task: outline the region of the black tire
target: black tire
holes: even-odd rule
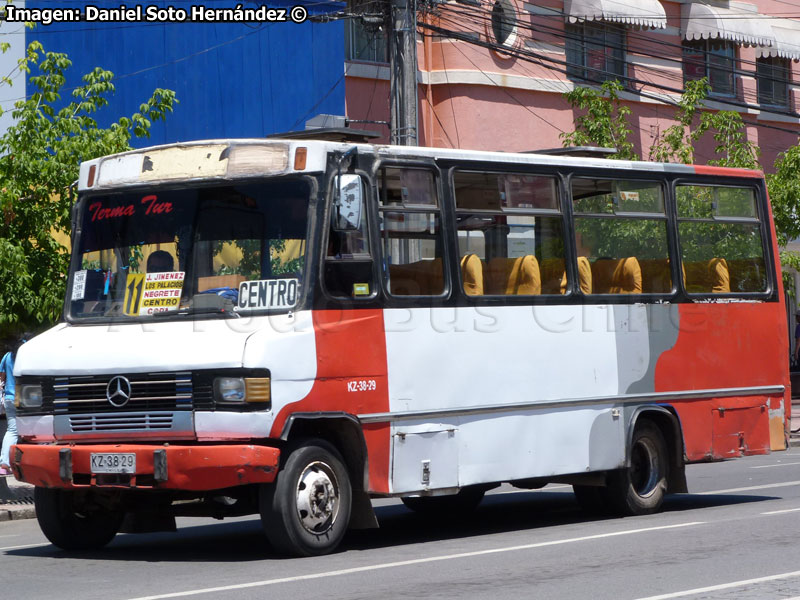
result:
[[[582,510],[592,515],[605,515],[609,514],[610,510],[609,502],[607,498],[607,492],[606,488],[601,486],[573,485],[574,494],[578,503]]]
[[[452,516],[462,516],[473,512],[481,502],[485,494],[485,489],[478,486],[464,487],[455,495],[407,497],[401,498],[404,505],[411,510],[422,515],[440,518],[446,518]]]
[[[617,513],[630,516],[651,514],[660,510],[667,490],[668,464],[667,446],[662,433],[658,427],[650,421],[643,419],[638,422],[633,433],[630,450],[630,467],[609,474],[606,496]]]
[[[332,552],[342,540],[348,528],[352,502],[352,492],[348,473],[340,455],[334,447],[322,440],[308,440],[288,451],[288,458],[272,484],[263,484],[260,493],[260,513],[264,530],[270,542],[277,551],[294,556],[318,556]]]
[[[120,511],[114,511],[91,505],[84,496],[82,502],[77,503],[78,493],[70,490],[52,489],[36,487],[34,493],[35,510],[38,522],[43,533],[51,543],[58,547],[69,551],[98,549],[111,542],[120,529],[124,513]]]

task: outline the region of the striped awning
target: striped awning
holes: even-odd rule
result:
[[[696,2],[681,5],[681,31],[683,38],[688,40],[715,39],[725,40],[748,46],[765,46],[772,47],[775,43],[775,35],[770,23],[773,19],[759,13],[728,9]]]
[[[780,57],[800,61],[800,23],[787,19],[774,19],[771,25],[775,40],[771,47],[761,47],[757,49],[757,57]]]
[[[565,12],[568,21],[572,23],[596,20],[603,21],[617,22],[639,27],[662,29],[667,26],[665,10],[658,0],[565,0]]]

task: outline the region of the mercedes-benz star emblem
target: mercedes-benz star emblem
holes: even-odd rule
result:
[[[132,390],[129,380],[123,376],[115,376],[108,383],[106,391],[106,395],[109,403],[118,408],[125,406],[130,399]]]

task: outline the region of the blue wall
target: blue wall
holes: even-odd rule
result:
[[[101,127],[134,113],[156,88],[167,88],[176,91],[179,103],[166,122],[154,124],[150,140],[132,140],[133,146],[208,138],[241,137],[260,137],[267,134],[303,128],[305,120],[319,113],[344,114],[344,46],[342,21],[319,23],[306,22],[302,24],[286,23],[66,23],[38,26],[27,34],[28,41],[39,40],[48,51],[65,52],[74,63],[68,74],[67,88],[79,84],[81,76],[97,66],[113,71],[116,91],[108,107],[96,116]],[[261,2],[225,0],[198,0],[194,2],[151,0],[144,5],[174,6],[188,9],[191,4],[232,9],[239,3],[247,7],[259,7]],[[310,0],[306,6],[311,14],[342,9],[342,4]],[[53,8],[52,0],[27,0],[26,8]],[[86,1],[59,0],[58,7],[84,8]],[[101,1],[91,3],[101,7],[119,7],[125,0]],[[269,7],[292,6],[270,1]]]

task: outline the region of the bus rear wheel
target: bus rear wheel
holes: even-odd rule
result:
[[[263,526],[268,539],[275,549],[283,553],[296,556],[316,556],[330,553],[339,545],[347,530],[351,511],[352,493],[348,472],[341,457],[335,448],[323,440],[308,440],[289,451],[288,458],[272,484],[263,484],[260,493],[260,512]]]
[[[42,531],[49,541],[56,546],[65,550],[88,550],[101,548],[113,540],[120,528],[124,514],[122,511],[110,510],[96,503],[91,502],[91,498],[83,493],[80,497],[75,491],[35,487],[34,500],[37,519]]]
[[[650,514],[660,510],[667,490],[668,461],[666,443],[660,429],[651,421],[643,419],[636,425],[631,442],[629,467],[609,474],[606,496],[617,512],[629,516]]]

